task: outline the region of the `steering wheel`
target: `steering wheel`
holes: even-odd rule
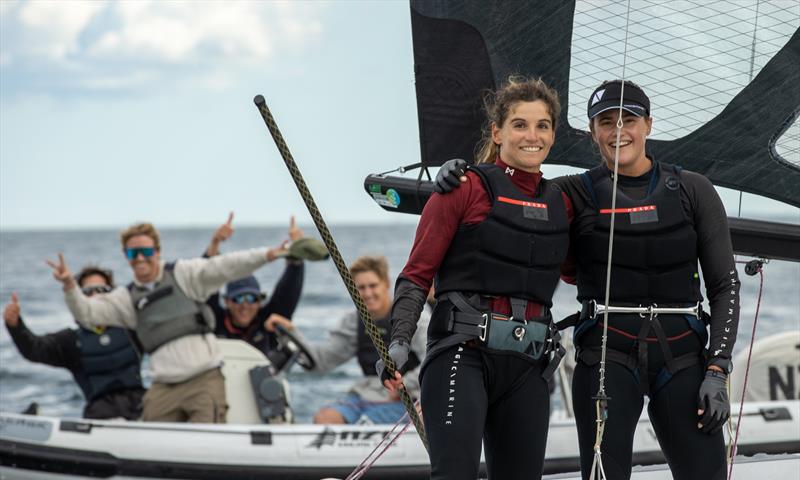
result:
[[[283,364],[278,367],[278,371],[284,371],[289,369],[294,362],[295,362],[303,368],[307,370],[311,370],[315,367],[316,363],[307,345],[300,338],[290,331],[280,325],[275,325],[275,331],[278,343],[278,349],[284,353],[288,358]]]

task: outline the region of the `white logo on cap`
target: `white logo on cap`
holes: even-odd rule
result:
[[[599,102],[602,98],[605,91],[605,89],[597,91],[592,99],[592,106]]]

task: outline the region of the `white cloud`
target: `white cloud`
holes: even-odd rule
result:
[[[77,52],[79,34],[85,29],[95,14],[104,8],[104,4],[100,2],[77,0],[67,2],[41,1],[28,1],[21,5],[18,12],[18,18],[22,27],[32,35],[25,35],[25,43],[22,50],[34,55],[42,55],[53,60],[61,60],[68,54]]]
[[[88,90],[98,89],[129,88],[151,81],[154,70],[164,76],[175,74],[197,74],[198,68],[209,81],[202,83],[218,90],[230,83],[230,77],[222,73],[241,66],[263,64],[285,49],[294,51],[318,40],[323,32],[321,12],[328,7],[321,3],[304,2],[222,1],[158,1],[150,0],[105,2],[76,0],[68,1],[35,0],[14,4],[1,0],[4,27],[11,27],[5,35],[0,57],[3,64],[24,65],[29,71],[50,72],[52,79],[49,84],[82,85]],[[22,81],[16,83],[22,88],[34,88]]]

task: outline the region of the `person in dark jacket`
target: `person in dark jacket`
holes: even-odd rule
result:
[[[7,328],[13,341],[23,357],[30,361],[68,369],[81,389],[86,400],[83,417],[95,419],[124,418],[133,421],[140,417],[142,409],[142,398],[145,392],[140,373],[141,351],[134,332],[118,327],[99,328],[94,330],[83,328],[65,329],[45,335],[37,335],[30,331],[21,318],[19,300],[15,292],[10,303],[4,308],[3,317]],[[111,272],[97,267],[87,266],[75,278],[86,296],[105,294],[113,288],[113,277]]]
[[[227,283],[223,294],[217,293],[211,296],[207,301],[213,312],[216,320],[215,333],[217,337],[244,340],[265,354],[276,369],[280,370],[288,359],[287,355],[277,349],[278,344],[275,332],[275,324],[280,325],[288,330],[294,329],[291,319],[300,297],[304,278],[304,264],[303,260],[287,257],[286,266],[270,297],[263,293],[257,279],[253,275]],[[233,212],[227,221],[216,230],[205,253],[204,257],[211,257],[219,254],[219,245],[233,235]],[[295,219],[292,215],[288,234],[291,242],[304,237],[303,231],[296,225]]]

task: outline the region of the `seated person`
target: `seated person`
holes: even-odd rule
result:
[[[223,295],[224,307],[219,304],[219,294],[213,295],[208,301],[217,320],[215,331],[216,337],[242,339],[264,353],[276,369],[280,370],[289,358],[279,350],[275,333],[275,325],[279,324],[289,330],[293,329],[290,319],[299,298],[303,279],[303,266],[301,261],[298,265],[289,262],[269,301],[264,302],[266,295],[262,293],[258,280],[252,275],[227,284]]]
[[[406,411],[397,393],[390,393],[385,389],[376,373],[376,365],[379,355],[372,343],[356,311],[343,317],[337,329],[330,332],[328,343],[308,346],[316,361],[315,371],[329,371],[356,356],[365,376],[353,386],[347,396],[322,408],[315,414],[314,423],[336,424],[349,423],[396,423]],[[392,302],[387,259],[382,256],[365,256],[357,259],[350,267],[350,272],[365,304],[387,347],[390,339],[390,313]],[[412,340],[410,365],[415,365],[404,376],[404,383],[410,395],[415,399],[419,397],[419,365],[423,360],[425,352],[429,314],[424,311],[420,318],[420,323]]]
[[[261,290],[258,280],[253,275],[227,283],[223,297],[224,307],[220,303],[220,293],[213,294],[207,301],[213,312],[216,319],[215,333],[217,337],[241,339],[263,352],[277,369],[281,368],[289,358],[277,349],[277,341],[274,334],[274,324],[279,321],[286,328],[292,329],[290,319],[296,307],[301,294],[304,277],[304,264],[302,260],[287,257],[286,266],[269,299],[265,302],[266,296]],[[217,229],[206,252],[206,258],[219,254],[219,245],[233,234],[232,223],[233,216],[231,212],[227,222]],[[291,216],[289,232],[290,241],[294,241],[304,237],[303,231],[296,226],[295,219]]]
[[[130,420],[139,419],[142,409],[142,398],[145,392],[140,375],[141,350],[134,332],[118,327],[109,327],[64,329],[54,333],[37,335],[30,331],[20,316],[20,305],[16,294],[12,294],[12,302],[5,307],[3,315],[6,326],[14,343],[24,358],[30,361],[68,369],[81,389],[86,400],[83,417],[95,419],[124,418]],[[113,278],[111,272],[97,267],[87,266],[75,277],[85,296],[103,295],[113,289]]]

